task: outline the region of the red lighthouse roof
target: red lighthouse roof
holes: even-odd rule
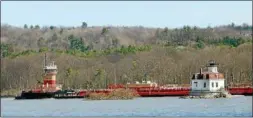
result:
[[[206,67],[206,71],[202,72],[202,68],[200,68],[200,72],[199,73],[195,73],[192,78],[193,79],[224,79],[224,75],[223,74],[218,72],[217,65],[219,64],[215,63],[216,62],[212,60],[210,61],[209,62],[209,63]]]

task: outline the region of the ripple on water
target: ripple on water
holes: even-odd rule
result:
[[[37,100],[15,100],[8,98],[1,99],[2,107],[2,115],[5,116],[194,116],[252,116],[252,96],[237,96],[229,99],[180,99],[177,97],[169,97],[147,98],[139,98],[132,100],[113,100],[91,101],[86,101],[82,99],[77,99],[57,100],[53,99]]]

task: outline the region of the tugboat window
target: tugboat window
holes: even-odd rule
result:
[[[212,82],[212,87],[214,87],[214,82]]]
[[[206,88],[206,81],[204,84],[204,88]]]
[[[218,82],[216,82],[216,87],[218,87]]]

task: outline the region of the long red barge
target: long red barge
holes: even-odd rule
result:
[[[142,97],[152,97],[169,96],[188,96],[190,92],[191,88],[189,87],[167,87],[169,88],[161,87],[138,87],[134,88],[128,88],[128,89],[132,89],[136,90],[137,93]],[[230,94],[235,95],[252,95],[253,93],[253,88],[251,87],[231,87],[226,90],[228,90]],[[109,89],[91,90],[82,90],[78,92],[76,92],[77,94],[75,95],[79,96],[84,97],[90,93],[108,93],[113,90],[116,89],[123,88],[127,89],[126,87],[121,87],[117,86],[117,87],[112,86],[111,85]]]

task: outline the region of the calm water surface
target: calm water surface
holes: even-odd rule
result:
[[[252,116],[252,96],[235,96],[232,98],[226,99],[222,98],[218,99],[180,99],[177,97],[168,97],[146,98],[137,98],[133,100],[111,100],[93,101],[89,101],[82,99],[73,99],[59,100],[55,99],[33,100],[15,100],[12,98],[2,98],[1,100],[2,116]]]

